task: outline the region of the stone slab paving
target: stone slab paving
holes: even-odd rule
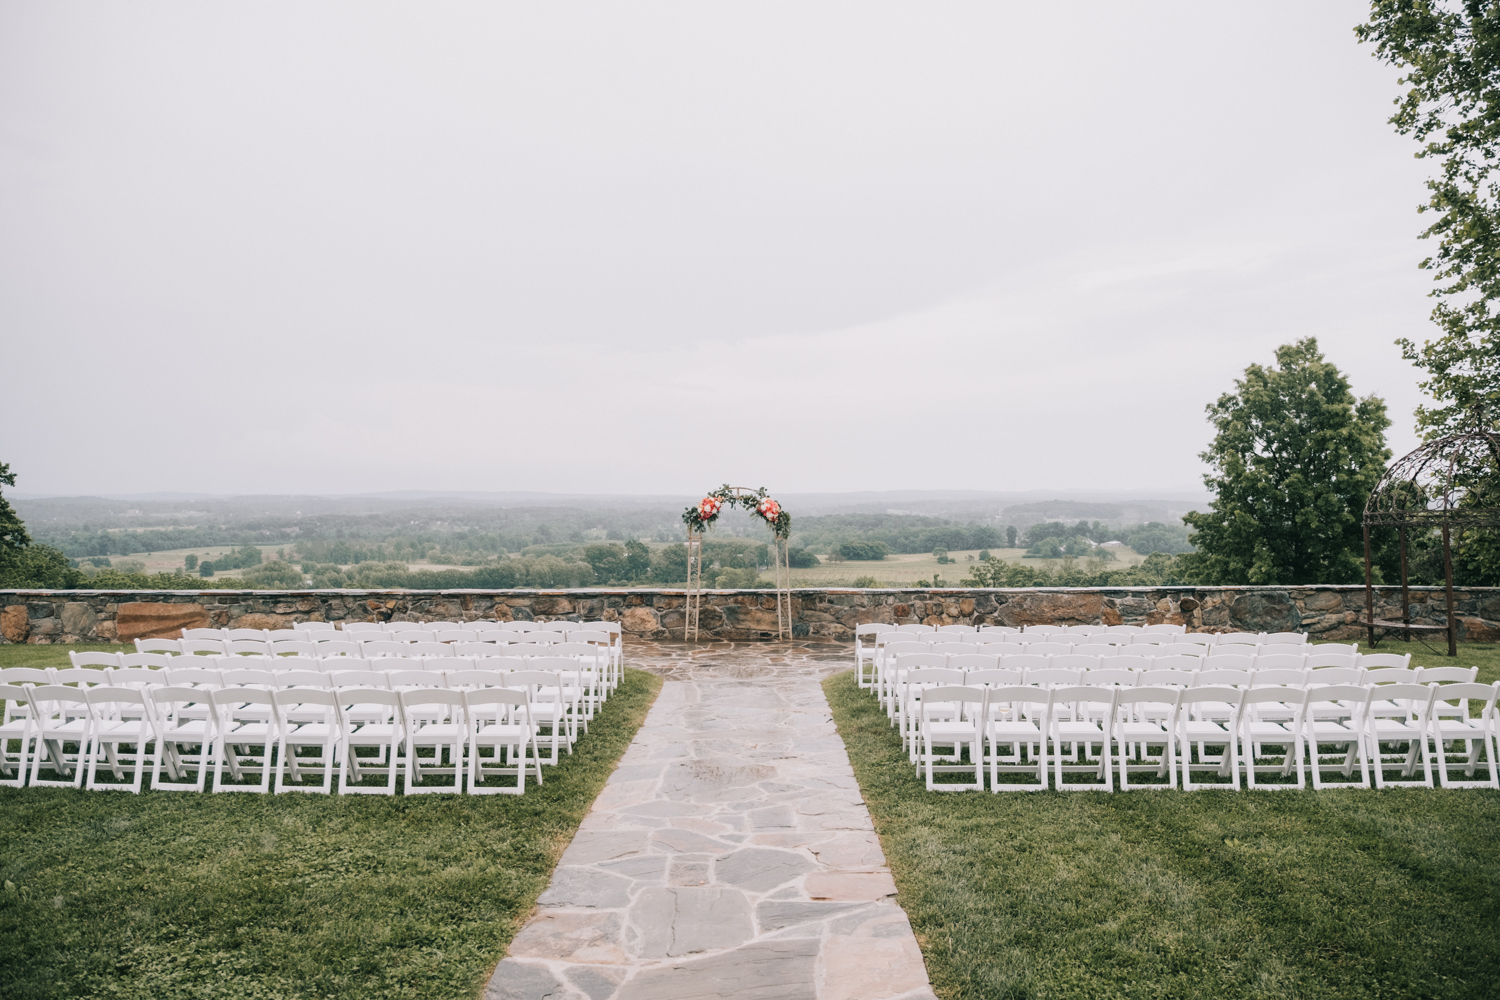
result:
[[[487,1000],[934,1000],[922,960],[819,683],[852,662],[849,644],[791,643],[637,643],[627,646],[627,664],[661,674],[667,682],[643,725],[567,850],[533,917],[517,936],[484,992]]]

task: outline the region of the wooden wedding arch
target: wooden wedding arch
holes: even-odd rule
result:
[[[1447,655],[1456,656],[1457,625],[1453,587],[1453,536],[1473,528],[1500,528],[1500,434],[1490,429],[1483,413],[1476,411],[1469,429],[1424,444],[1389,466],[1372,492],[1364,512],[1366,611],[1364,621],[1372,647],[1382,633],[1421,639],[1424,634],[1447,633]],[[1411,622],[1408,580],[1407,544],[1409,530],[1428,531],[1440,528],[1445,582],[1446,625]],[[1374,613],[1370,528],[1395,526],[1399,534],[1402,619],[1376,619]]]
[[[687,527],[687,586],[683,636],[685,641],[699,641],[699,621],[703,590],[702,579],[704,537],[724,507],[740,507],[761,518],[772,531],[778,639],[792,639],[792,617],[789,552],[790,517],[764,488],[754,489],[724,484],[684,511],[683,519]]]

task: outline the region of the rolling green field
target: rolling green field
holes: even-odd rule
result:
[[[941,578],[944,586],[957,586],[969,572],[981,550],[963,550],[948,553],[952,563],[940,565],[931,553],[907,554],[890,554],[884,560],[831,562],[823,555],[819,566],[791,571],[793,587],[851,586],[855,580],[865,577],[874,577],[881,587],[912,587],[922,580],[931,582],[935,573]],[[1026,549],[989,549],[993,558],[1040,567],[1057,565],[1060,560],[1024,559]],[[1146,558],[1128,548],[1111,548],[1117,560],[1107,564],[1108,569],[1124,569],[1138,564]],[[774,580],[774,571],[766,570],[760,575],[763,580]]]
[[[872,695],[857,688],[852,672],[832,676],[823,685],[938,994],[944,1000],[999,1000],[1003,998],[1366,998],[1482,998],[1500,989],[1500,793],[1484,790],[1424,790],[1046,792],[1016,794],[927,792]],[[1500,680],[1500,649],[1465,644],[1458,659],[1414,654],[1414,664],[1479,666],[1480,681]]]
[[[524,796],[355,796],[89,792],[69,789],[0,789],[0,997],[17,1000],[105,997],[138,1000],[344,998],[474,998],[529,913],[559,857],[643,719],[662,682],[652,674],[631,670],[564,763],[545,769],[545,786],[529,786]],[[0,646],[0,665],[66,663],[62,648]]]

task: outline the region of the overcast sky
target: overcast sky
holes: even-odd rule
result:
[[[43,3],[0,1],[0,451],[28,493],[146,492],[301,493],[431,489],[687,493],[729,481],[787,492],[901,489],[1190,489],[1201,484],[1206,405],[1279,344],[1311,334],[1364,394],[1388,400],[1395,452],[1411,448],[1416,375],[1391,341],[1431,335],[1419,204],[1428,167],[1387,123],[1397,77],[1352,35],[1369,8],[1360,2],[902,3]]]

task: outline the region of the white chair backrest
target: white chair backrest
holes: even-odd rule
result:
[[[1302,670],[1305,666],[1305,658],[1304,654],[1274,653],[1262,653],[1257,655],[1254,661],[1253,669],[1258,672],[1264,670]]]
[[[1219,647],[1215,646],[1213,653],[1202,661],[1204,670],[1225,669],[1248,671],[1254,668],[1255,655],[1237,653],[1228,653],[1222,654],[1218,652]]]
[[[966,672],[988,671],[998,668],[999,657],[980,653],[964,653],[948,656],[946,666],[951,669],[962,670]]]
[[[1053,655],[1049,662],[1049,667],[1081,671],[1097,671],[1100,667],[1100,657],[1072,653],[1057,655]]]
[[[1302,645],[1307,643],[1308,637],[1306,633],[1296,632],[1278,632],[1264,635],[1259,642],[1263,644],[1281,644],[1285,643]]]
[[[1028,654],[1012,654],[1003,656],[1000,660],[1000,668],[1019,672],[1023,674],[1032,670],[1044,669],[1048,662],[1048,657],[1040,655]]]
[[[1358,654],[1338,652],[1309,652],[1303,665],[1309,668],[1318,668],[1328,666],[1356,667],[1359,662]],[[1308,647],[1315,649],[1319,647]]]
[[[1218,668],[1206,668],[1196,673],[1192,687],[1199,687],[1217,685],[1227,685],[1237,687],[1249,687],[1253,676],[1250,669]]]
[[[1424,667],[1419,669],[1419,682],[1424,684],[1435,683],[1447,684],[1452,683],[1473,683],[1477,676],[1477,667]]]
[[[1041,642],[1027,644],[1027,652],[1038,655],[1051,655],[1068,654],[1072,652],[1072,644],[1063,642]]]
[[[1155,662],[1154,658],[1141,655],[1118,653],[1101,657],[1098,665],[1099,669],[1119,669],[1140,671],[1152,668]]]
[[[1197,675],[1197,671],[1153,668],[1140,672],[1138,684],[1142,686],[1151,686],[1190,687]]]

